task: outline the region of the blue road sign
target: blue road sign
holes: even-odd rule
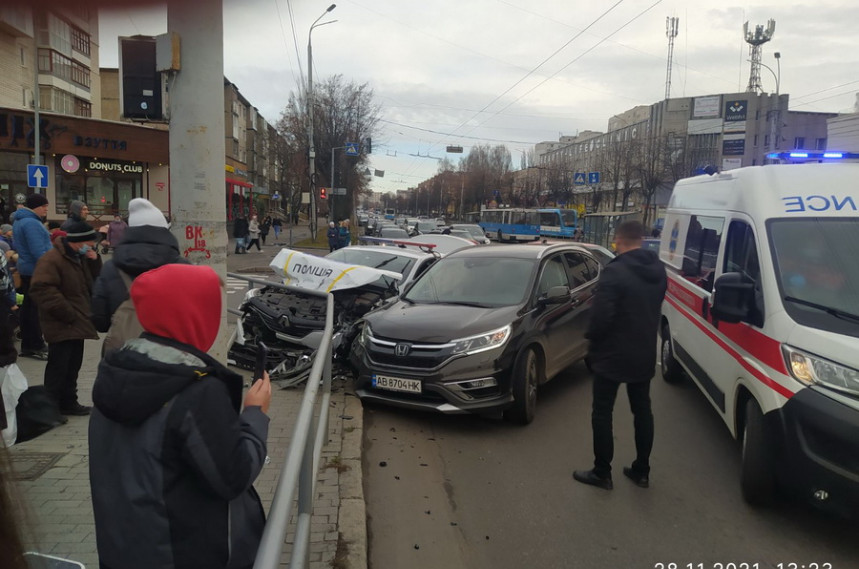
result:
[[[598,172],[589,172],[588,175],[588,183],[591,184],[599,184],[600,182],[600,173]]]
[[[345,145],[345,154],[348,156],[359,156],[359,150],[358,143],[347,142]]]
[[[574,176],[574,184],[577,185],[585,185],[586,181],[585,174],[584,172],[576,172]]]
[[[28,186],[32,188],[48,188],[48,167],[45,165],[40,165],[28,164],[27,168]]]

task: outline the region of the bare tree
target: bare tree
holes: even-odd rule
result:
[[[319,185],[334,187],[346,187],[347,197],[334,196],[334,217],[341,218],[351,215],[356,197],[363,193],[369,193],[369,182],[364,173],[368,163],[365,142],[378,134],[381,107],[374,102],[373,91],[368,85],[345,81],[342,75],[335,75],[323,81],[315,87],[312,116],[316,154],[315,164]],[[293,141],[296,148],[301,148],[306,159],[306,149],[308,118],[305,92],[292,92],[278,124],[278,130],[286,138]],[[359,144],[359,156],[345,156],[346,142]],[[305,185],[308,172],[306,163],[298,172],[304,172]],[[332,149],[334,149],[334,180],[331,179],[332,165]]]

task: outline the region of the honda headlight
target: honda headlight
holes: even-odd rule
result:
[[[511,325],[482,334],[454,340],[451,342],[454,343],[453,354],[473,354],[503,346],[509,338],[511,331]]]
[[[787,363],[788,369],[793,377],[800,381],[809,385],[817,384],[853,395],[859,395],[859,371],[825,359],[801,351],[787,345],[783,345],[783,350]]]
[[[369,345],[372,337],[372,333],[369,324],[365,322],[362,328],[362,330],[358,340],[361,346],[365,347]]]

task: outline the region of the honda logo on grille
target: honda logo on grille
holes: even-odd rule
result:
[[[408,344],[400,343],[395,346],[395,355],[401,357],[407,356],[409,354],[411,346]]]

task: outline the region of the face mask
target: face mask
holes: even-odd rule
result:
[[[89,244],[85,244],[79,249],[78,249],[77,253],[82,256],[86,254],[87,252],[91,250],[91,246]]]

